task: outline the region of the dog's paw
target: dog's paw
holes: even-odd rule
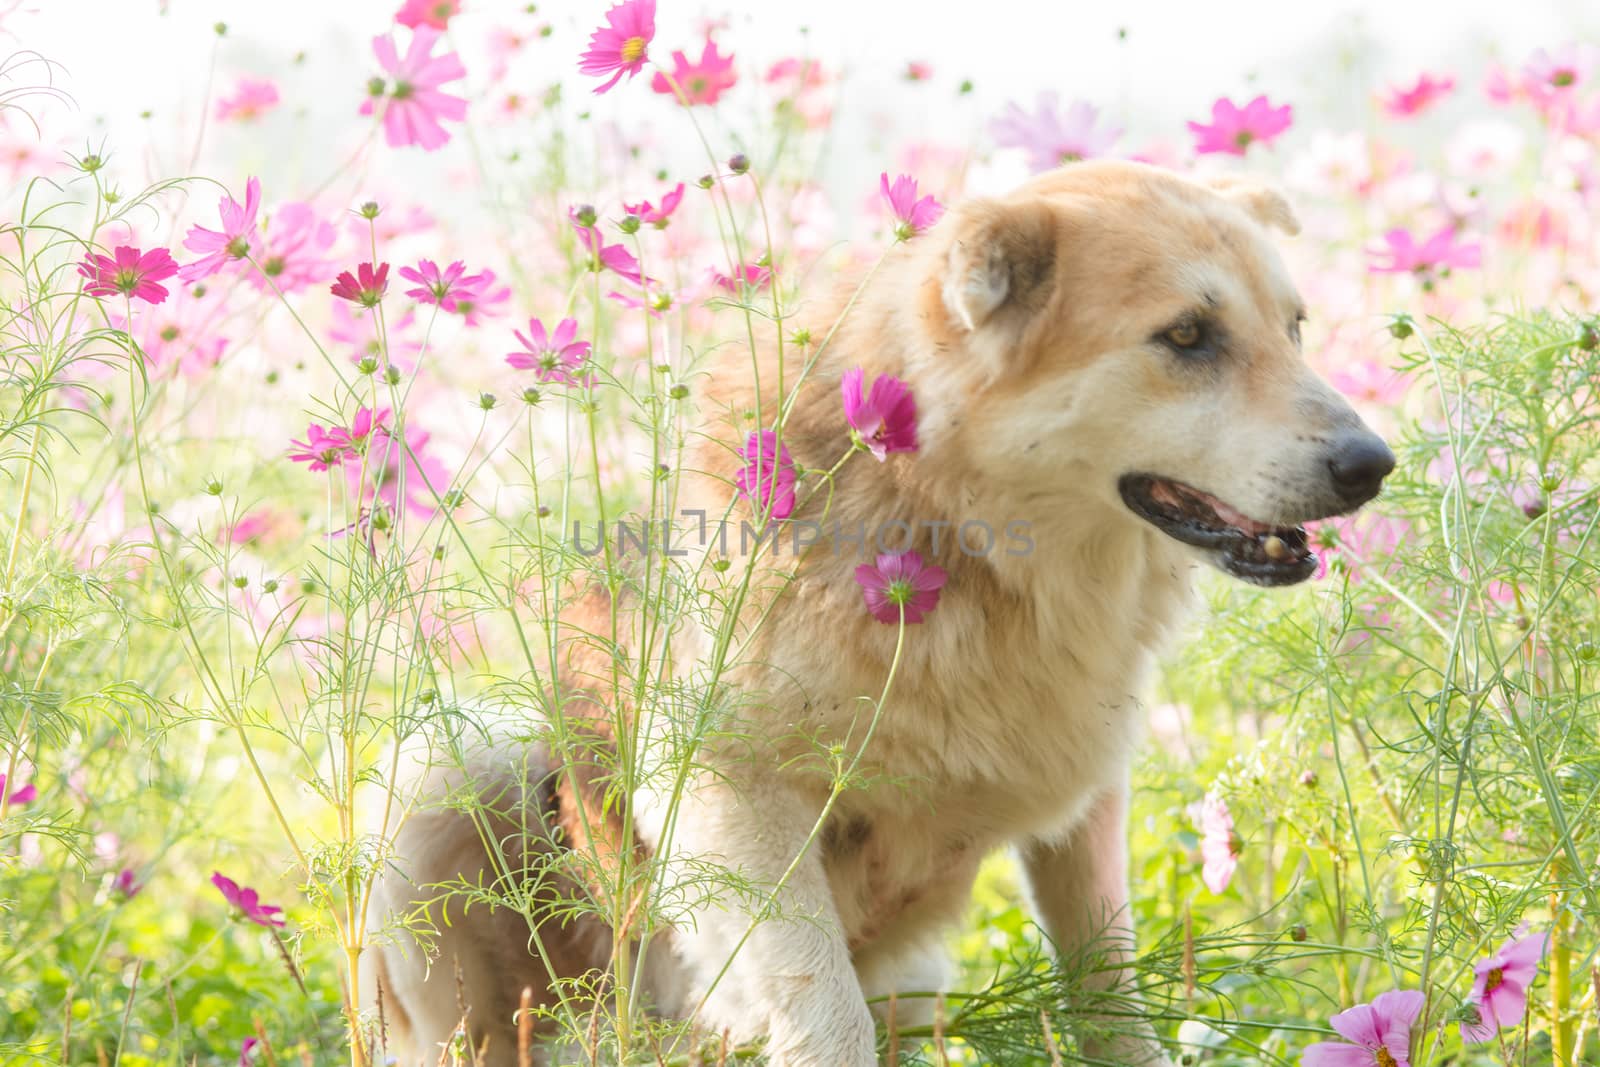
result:
[[[851,1007],[840,1006],[796,1013],[783,1020],[774,1020],[766,1051],[769,1067],[875,1067],[878,1061],[876,1051],[876,1025],[864,1002],[857,1001]]]

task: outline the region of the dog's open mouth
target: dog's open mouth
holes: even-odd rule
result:
[[[1317,559],[1309,549],[1306,532],[1303,526],[1276,527],[1249,518],[1217,498],[1183,483],[1146,474],[1129,474],[1119,479],[1119,492],[1130,510],[1178,541],[1210,551],[1213,564],[1226,573],[1256,585],[1273,586],[1293,584],[1309,578],[1317,569]]]

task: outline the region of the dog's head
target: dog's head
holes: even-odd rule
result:
[[[1203,184],[1132,163],[1074,165],[1041,177],[1004,200],[973,201],[945,223],[921,311],[936,325],[941,364],[958,372],[978,399],[959,428],[960,446],[1010,492],[1040,507],[1115,509],[1119,521],[1146,521],[1236,578],[1267,586],[1299,582],[1316,569],[1301,523],[1353,511],[1374,497],[1395,462],[1390,450],[1301,358],[1303,306],[1268,232],[1295,233],[1299,225],[1284,198],[1264,185],[1243,180]]]

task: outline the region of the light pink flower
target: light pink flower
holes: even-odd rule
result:
[[[295,462],[306,462],[312,472],[321,472],[342,464],[346,460],[349,440],[344,431],[337,428],[331,431],[319,424],[313,423],[308,425],[305,441],[292,440],[289,458]]]
[[[37,798],[38,792],[36,786],[32,783],[16,787],[7,795],[7,780],[4,774],[0,772],[0,803],[18,806],[29,804]]]
[[[330,265],[327,253],[337,238],[337,232],[332,223],[320,217],[309,203],[295,202],[282,205],[269,216],[260,245],[252,253],[257,269],[244,276],[248,282],[262,292],[278,291],[285,294],[299,291],[325,277]]]
[[[78,266],[78,273],[87,280],[84,291],[93,296],[108,296],[123,295],[152,304],[159,304],[167,299],[169,292],[160,282],[178,273],[179,267],[165,247],[143,252],[130,246],[117,246],[112,257],[90,252]]]
[[[909,61],[905,70],[905,78],[909,81],[917,82],[929,80],[933,74],[932,66],[926,62],[914,61]]]
[[[1370,252],[1369,270],[1373,273],[1410,273],[1421,275],[1447,274],[1451,269],[1480,267],[1481,261],[1481,245],[1476,242],[1458,242],[1455,227],[1447,224],[1419,245],[1408,230],[1397,228],[1389,230],[1383,237],[1384,247]]]
[[[373,316],[361,313],[346,302],[340,301],[332,305],[333,321],[327,328],[330,339],[351,348],[350,360],[358,364],[369,355],[383,364],[386,345],[388,363],[408,373],[414,367],[414,358],[421,350],[421,343],[408,333],[416,322],[415,312],[408,310],[398,317],[388,320],[386,332],[381,334]]]
[[[1290,105],[1273,108],[1265,95],[1259,95],[1247,103],[1242,109],[1226,98],[1217,99],[1212,106],[1212,120],[1209,125],[1191,121],[1186,124],[1196,137],[1195,149],[1198,154],[1220,153],[1243,156],[1251,145],[1256,143],[1269,144],[1291,126],[1293,113]]]
[[[229,340],[218,332],[227,314],[225,294],[221,289],[213,289],[198,298],[188,289],[180,289],[160,306],[136,314],[131,325],[117,316],[112,320],[133,335],[149,365],[175,368],[177,372],[186,376],[195,376],[208,372],[219,363]]]
[[[707,38],[699,60],[691,63],[683,51],[674,51],[672,55],[674,66],[670,79],[664,72],[657,72],[652,79],[652,89],[657,93],[675,96],[681,92],[683,102],[689,105],[714,105],[725,91],[738,81],[733,69],[733,55],[720,55],[714,41]]]
[[[379,100],[383,101],[382,119],[387,143],[392,146],[417,145],[428,151],[436,150],[447,142],[450,136],[441,120],[464,121],[468,104],[463,98],[441,91],[440,85],[465,77],[465,69],[455,52],[434,57],[430,54],[440,39],[439,31],[425,25],[415,29],[405,56],[399,57],[393,34],[374,37],[372,46],[379,63],[392,80],[392,85],[375,77],[369,85],[369,95],[360,108],[361,115],[373,115]]]
[[[1242,849],[1242,842],[1235,831],[1235,824],[1225,800],[1213,793],[1207,793],[1203,800],[1189,805],[1188,814],[1201,835],[1202,880],[1211,892],[1221,894],[1226,890],[1236,869]]]
[[[1409,1067],[1411,1030],[1425,1006],[1424,994],[1417,991],[1391,991],[1379,995],[1369,1004],[1360,1005],[1334,1015],[1331,1020],[1332,1027],[1350,1043],[1322,1042],[1307,1047],[1302,1054],[1302,1067]]]
[[[359,304],[365,308],[373,308],[380,302],[386,293],[389,264],[385,262],[375,266],[370,262],[362,262],[355,273],[348,271],[341,272],[329,290],[334,296]]]
[[[1329,382],[1342,394],[1351,399],[1376,405],[1389,406],[1396,404],[1405,397],[1412,383],[1407,376],[1391,369],[1378,360],[1368,358],[1345,363],[1329,371],[1327,375]]]
[[[393,512],[403,504],[405,511],[420,518],[428,518],[436,509],[436,498],[446,493],[451,480],[448,468],[428,451],[431,434],[408,424],[403,445],[395,433],[385,429],[375,436],[375,444],[368,451],[366,478],[360,488],[363,510],[370,510],[375,500],[383,502]],[[345,464],[346,477],[354,491],[361,474],[360,464]]]
[[[644,223],[653,225],[658,229],[666,227],[670,218],[681,202],[685,189],[684,183],[680,182],[663,196],[659,207],[653,205],[651,201],[645,200],[632,204],[624,203],[624,210],[629,214],[635,215]]]
[[[1414,85],[1407,87],[1396,86],[1389,89],[1379,98],[1385,113],[1395,118],[1414,117],[1421,114],[1452,92],[1455,86],[1455,78],[1445,75],[1437,78],[1425,72],[1418,77]]]
[[[463,261],[454,261],[442,271],[434,261],[422,258],[415,268],[403,267],[398,272],[401,278],[415,283],[416,287],[407,290],[406,294],[426,304],[433,304],[448,312],[457,312],[463,300],[470,305],[481,298],[483,288],[495,278],[492,272],[487,271],[474,275],[467,275]]]
[[[1520,929],[1517,936],[1507,942],[1493,955],[1474,964],[1475,980],[1468,1000],[1478,1009],[1479,1021],[1475,1024],[1463,1023],[1460,1028],[1463,1039],[1471,1044],[1491,1041],[1503,1028],[1519,1025],[1526,1013],[1529,988],[1538,975],[1540,964],[1547,950],[1550,934],[1524,935]]]
[[[889,452],[915,452],[918,448],[915,399],[907,386],[901,379],[881,374],[864,395],[864,369],[857,367],[846,372],[841,379],[842,401],[846,419],[863,446],[882,463]]]
[[[406,0],[396,13],[395,22],[413,29],[425,25],[439,31],[445,30],[450,19],[461,12],[461,0]]]
[[[990,131],[997,145],[1003,148],[1021,148],[1028,152],[1030,169],[1036,173],[1055,168],[1065,163],[1103,157],[1123,132],[1117,127],[1098,127],[1098,110],[1087,101],[1074,101],[1062,113],[1057,93],[1045,92],[1038,96],[1034,112],[1024,111],[1017,103],[1009,103],[1004,113],[990,125]]]
[[[451,298],[452,306],[446,309],[461,316],[466,326],[473,327],[479,325],[481,317],[490,317],[502,314],[510,300],[511,292],[509,286],[495,287],[496,275],[492,270],[486,269],[478,274],[462,278],[457,282]]]
[[[589,49],[580,57],[580,73],[595,76],[613,75],[610,79],[594,90],[597,94],[606,92],[617,84],[625,74],[631,77],[637,74],[648,59],[648,47],[655,34],[655,0],[625,0],[606,11],[606,24],[591,34]]]
[[[277,106],[280,100],[279,93],[272,81],[247,78],[241,78],[230,95],[219,97],[216,106],[216,118],[220,121],[252,121]]]
[[[862,591],[865,603],[870,613],[877,621],[888,624],[900,623],[902,616],[906,625],[921,623],[936,607],[948,577],[943,569],[935,565],[925,564],[920,554],[913,550],[900,553],[878,555],[875,565],[863,564],[855,569],[855,578]]]
[[[711,268],[711,277],[713,284],[731,294],[738,295],[746,288],[758,291],[765,288],[770,284],[772,273],[770,266],[758,264],[745,264],[738,268],[734,276],[726,275],[716,268]]]
[[[231,261],[245,258],[251,251],[261,199],[260,183],[256,177],[247,179],[245,203],[241,205],[225,194],[219,202],[219,213],[222,229],[215,231],[198,225],[191,228],[184,242],[185,248],[204,257],[181,268],[179,274],[182,281],[189,283],[214,274]]]
[[[516,330],[514,334],[523,347],[523,351],[507,353],[506,362],[517,369],[532,370],[540,382],[571,386],[592,384],[593,376],[579,374],[591,350],[589,341],[575,341],[578,324],[574,318],[564,318],[548,336],[542,321],[530,318],[527,336]]]
[[[225,900],[240,912],[243,917],[262,926],[273,927],[282,927],[286,925],[285,920],[280,917],[282,911],[281,907],[262,905],[255,889],[243,888],[219,872],[213,872],[211,883],[221,892]]]
[[[736,484],[740,494],[754,503],[760,513],[767,514],[774,520],[786,520],[793,512],[796,503],[795,488],[797,477],[787,445],[779,446],[776,433],[770,429],[751,433],[739,454],[744,465],[736,477]]]
[[[1528,59],[1521,71],[1522,87],[1537,103],[1549,103],[1559,97],[1570,97],[1587,81],[1595,66],[1596,53],[1593,47],[1570,43],[1554,50],[1538,49]]]
[[[899,175],[892,185],[885,171],[880,178],[881,194],[889,205],[897,222],[894,232],[897,240],[907,240],[936,223],[944,214],[944,207],[931,195],[918,198],[917,182],[908,175]]]

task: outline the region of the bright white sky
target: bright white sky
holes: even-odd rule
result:
[[[741,0],[659,0],[657,54],[698,45],[706,16],[728,16],[718,40],[749,72],[785,55],[808,53],[849,74],[853,107],[842,108],[833,152],[875,171],[891,165],[871,113],[893,115],[894,140],[970,141],[1009,98],[1030,101],[1041,88],[1096,101],[1131,132],[1124,148],[1138,148],[1157,136],[1184,139],[1183,119],[1204,117],[1215,96],[1266,92],[1322,125],[1358,127],[1370,110],[1370,87],[1432,69],[1480,71],[1491,54],[1518,63],[1535,47],[1600,36],[1600,4],[1565,0],[1335,0],[1305,4],[1282,0],[1131,0],[1052,3],[1041,0]],[[297,184],[336,166],[373,64],[368,39],[387,29],[400,0],[0,0],[0,10],[20,2],[23,10],[0,17],[0,50],[30,47],[63,64],[62,83],[78,102],[78,126],[109,133],[120,154],[150,151],[137,134],[145,126],[166,138],[145,161],[146,178],[186,173],[194,118],[206,79],[215,21],[230,27],[217,57],[219,86],[251,73],[277,76],[287,109],[305,113],[304,123],[277,122],[231,136],[212,159]],[[557,77],[601,115],[638,129],[661,114],[643,85],[594,99],[574,71],[577,55],[607,5],[603,0],[545,0],[536,18],[554,23],[555,37],[533,46],[540,65],[526,87],[535,92]],[[471,70],[483,67],[473,50],[496,21],[528,28],[524,0],[468,0],[454,37]],[[407,180],[430,186],[448,180],[445,165],[409,154]],[[913,58],[932,64],[934,84],[910,87],[899,76]],[[964,77],[975,83],[973,97],[957,102],[953,87]],[[1476,72],[1466,91],[1477,96]],[[232,185],[240,175],[216,173]]]

